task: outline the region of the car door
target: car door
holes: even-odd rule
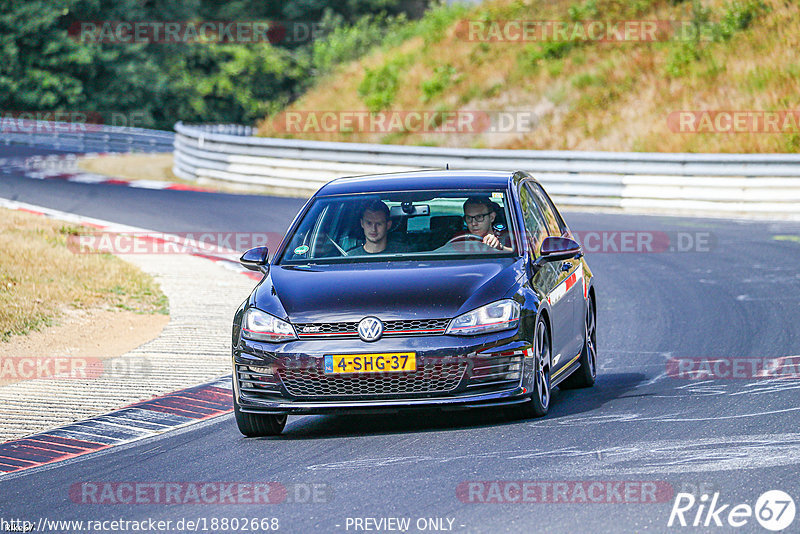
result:
[[[572,314],[572,319],[566,326],[564,354],[560,360],[567,363],[582,351],[584,333],[583,318],[584,310],[583,275],[581,260],[577,258],[558,261],[559,281],[560,286],[555,289],[553,298],[558,298],[565,301]],[[571,237],[571,233],[549,197],[540,184],[533,182],[528,182],[538,203],[543,211],[550,235],[565,237]]]
[[[553,360],[551,374],[564,362],[563,355],[569,344],[569,325],[572,321],[572,312],[569,302],[563,299],[551,299],[564,275],[561,271],[561,262],[554,261],[542,264],[531,280],[531,284],[534,288],[550,305],[551,336],[552,348],[551,352]],[[535,258],[545,237],[549,235],[547,223],[540,205],[527,183],[523,183],[520,188],[519,195],[521,209],[525,225],[526,238]]]

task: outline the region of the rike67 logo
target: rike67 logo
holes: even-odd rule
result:
[[[738,528],[750,524],[753,517],[764,528],[771,531],[784,531],[794,522],[796,511],[795,503],[791,496],[781,490],[770,490],[760,495],[756,501],[754,507],[747,503],[734,504],[721,502],[719,492],[714,493],[712,497],[704,492],[698,499],[692,493],[677,493],[668,522],[668,527],[679,526],[706,527],[729,527]]]

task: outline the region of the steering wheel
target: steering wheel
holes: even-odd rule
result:
[[[328,247],[326,250],[328,243],[334,247],[340,256],[348,256],[347,252],[340,246],[326,233],[319,232],[311,245],[311,257],[315,258],[334,254],[333,250]]]
[[[342,256],[348,256],[348,253],[339,245],[328,235],[326,233],[326,238],[330,243],[334,245],[334,246],[337,250]]]
[[[476,240],[483,243],[483,238],[477,235],[473,234],[462,234],[454,237],[449,240],[446,244],[462,241]]]

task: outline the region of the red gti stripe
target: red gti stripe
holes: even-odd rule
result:
[[[569,291],[573,285],[574,285],[577,280],[577,276],[574,272],[566,281],[566,290]]]

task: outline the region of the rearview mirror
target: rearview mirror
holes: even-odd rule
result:
[[[253,271],[260,271],[266,273],[268,269],[268,247],[263,246],[261,247],[256,247],[249,250],[244,253],[239,260],[242,266]]]
[[[414,205],[409,202],[404,202],[402,205],[392,206],[390,210],[390,215],[392,218],[407,217],[412,218],[410,217],[428,216],[430,213],[430,205],[420,205],[422,204]]]
[[[544,261],[555,261],[569,259],[579,255],[582,251],[580,244],[573,239],[562,237],[546,237],[542,243],[540,250],[540,258]]]

